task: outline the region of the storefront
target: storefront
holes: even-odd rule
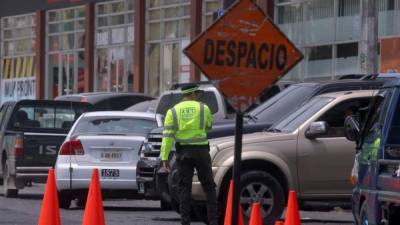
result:
[[[35,80],[35,28],[35,14],[26,14],[23,15],[1,18],[1,65],[0,94],[0,101],[2,102],[11,100],[28,99],[34,99],[36,91]]]
[[[28,98],[49,99],[62,95],[98,91],[123,92],[142,92],[152,95],[156,95],[170,88],[174,83],[204,80],[205,79],[182,52],[191,40],[214,21],[213,13],[222,7],[222,0],[62,0],[40,0],[34,1],[14,0],[0,8],[1,31],[0,46],[1,58],[0,101]],[[264,1],[258,1],[263,8],[268,8]]]

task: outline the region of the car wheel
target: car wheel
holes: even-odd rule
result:
[[[3,190],[4,196],[8,198],[12,197],[16,197],[18,194],[18,189],[13,189],[9,188],[8,183],[11,178],[8,171],[8,167],[7,163],[4,163],[3,166]]]
[[[250,171],[244,173],[241,177],[240,184],[241,182],[240,198],[240,202],[244,218],[244,221],[249,221],[250,216],[251,212],[251,207],[254,202],[259,202],[261,205],[261,211],[264,224],[270,225],[274,223],[277,219],[279,219],[283,211],[285,204],[285,196],[284,191],[281,185],[277,179],[269,173],[262,171]]]
[[[178,214],[179,212],[179,189],[178,185],[179,175],[174,158],[170,161],[170,172],[168,176],[168,187],[169,195],[170,195],[173,208]],[[175,205],[173,204],[174,202],[175,204]]]
[[[165,211],[169,211],[172,210],[172,207],[170,203],[164,200],[160,200],[160,208]]]
[[[64,209],[68,209],[70,206],[72,201],[72,197],[70,193],[70,191],[62,191],[58,192],[59,207]]]
[[[368,207],[366,201],[364,201],[361,207],[360,212],[360,217],[359,215],[360,221],[360,225],[368,225],[369,223],[368,218],[367,214],[368,216]]]

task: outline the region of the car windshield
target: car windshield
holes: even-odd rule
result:
[[[272,131],[278,131],[288,133],[292,132],[296,129],[308,119],[333,100],[333,98],[325,97],[316,97],[291,114],[287,117],[274,125],[269,129]]]
[[[17,110],[13,115],[11,122],[11,127],[21,129],[54,129],[69,130],[72,125],[75,121],[80,115],[89,109],[85,106],[81,106],[77,105],[73,107],[69,106],[50,104],[21,104]]]
[[[283,119],[284,118],[303,104],[306,100],[310,98],[315,89],[313,86],[299,85],[292,85],[287,88],[262,104],[249,113],[249,116],[256,119],[259,122],[272,124]]]
[[[157,127],[156,121],[154,120],[138,118],[126,117],[83,117],[78,123],[74,130],[72,135],[93,134],[106,134],[104,135],[113,134],[119,134],[123,135],[136,134],[142,134],[145,136],[153,129]]]

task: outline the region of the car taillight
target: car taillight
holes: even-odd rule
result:
[[[84,155],[84,150],[80,140],[78,139],[76,140],[71,140],[64,143],[61,147],[60,152],[59,150],[59,155]]]
[[[16,157],[20,157],[23,156],[23,138],[21,136],[17,136],[15,140],[14,150],[14,154]]]

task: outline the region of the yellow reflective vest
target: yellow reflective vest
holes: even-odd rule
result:
[[[204,145],[208,144],[207,135],[207,130],[211,129],[212,125],[212,115],[208,106],[203,103],[195,101],[182,101],[167,111],[167,113],[165,117],[163,135],[161,149],[161,157],[163,161],[168,160],[174,141],[178,142],[182,145]]]

